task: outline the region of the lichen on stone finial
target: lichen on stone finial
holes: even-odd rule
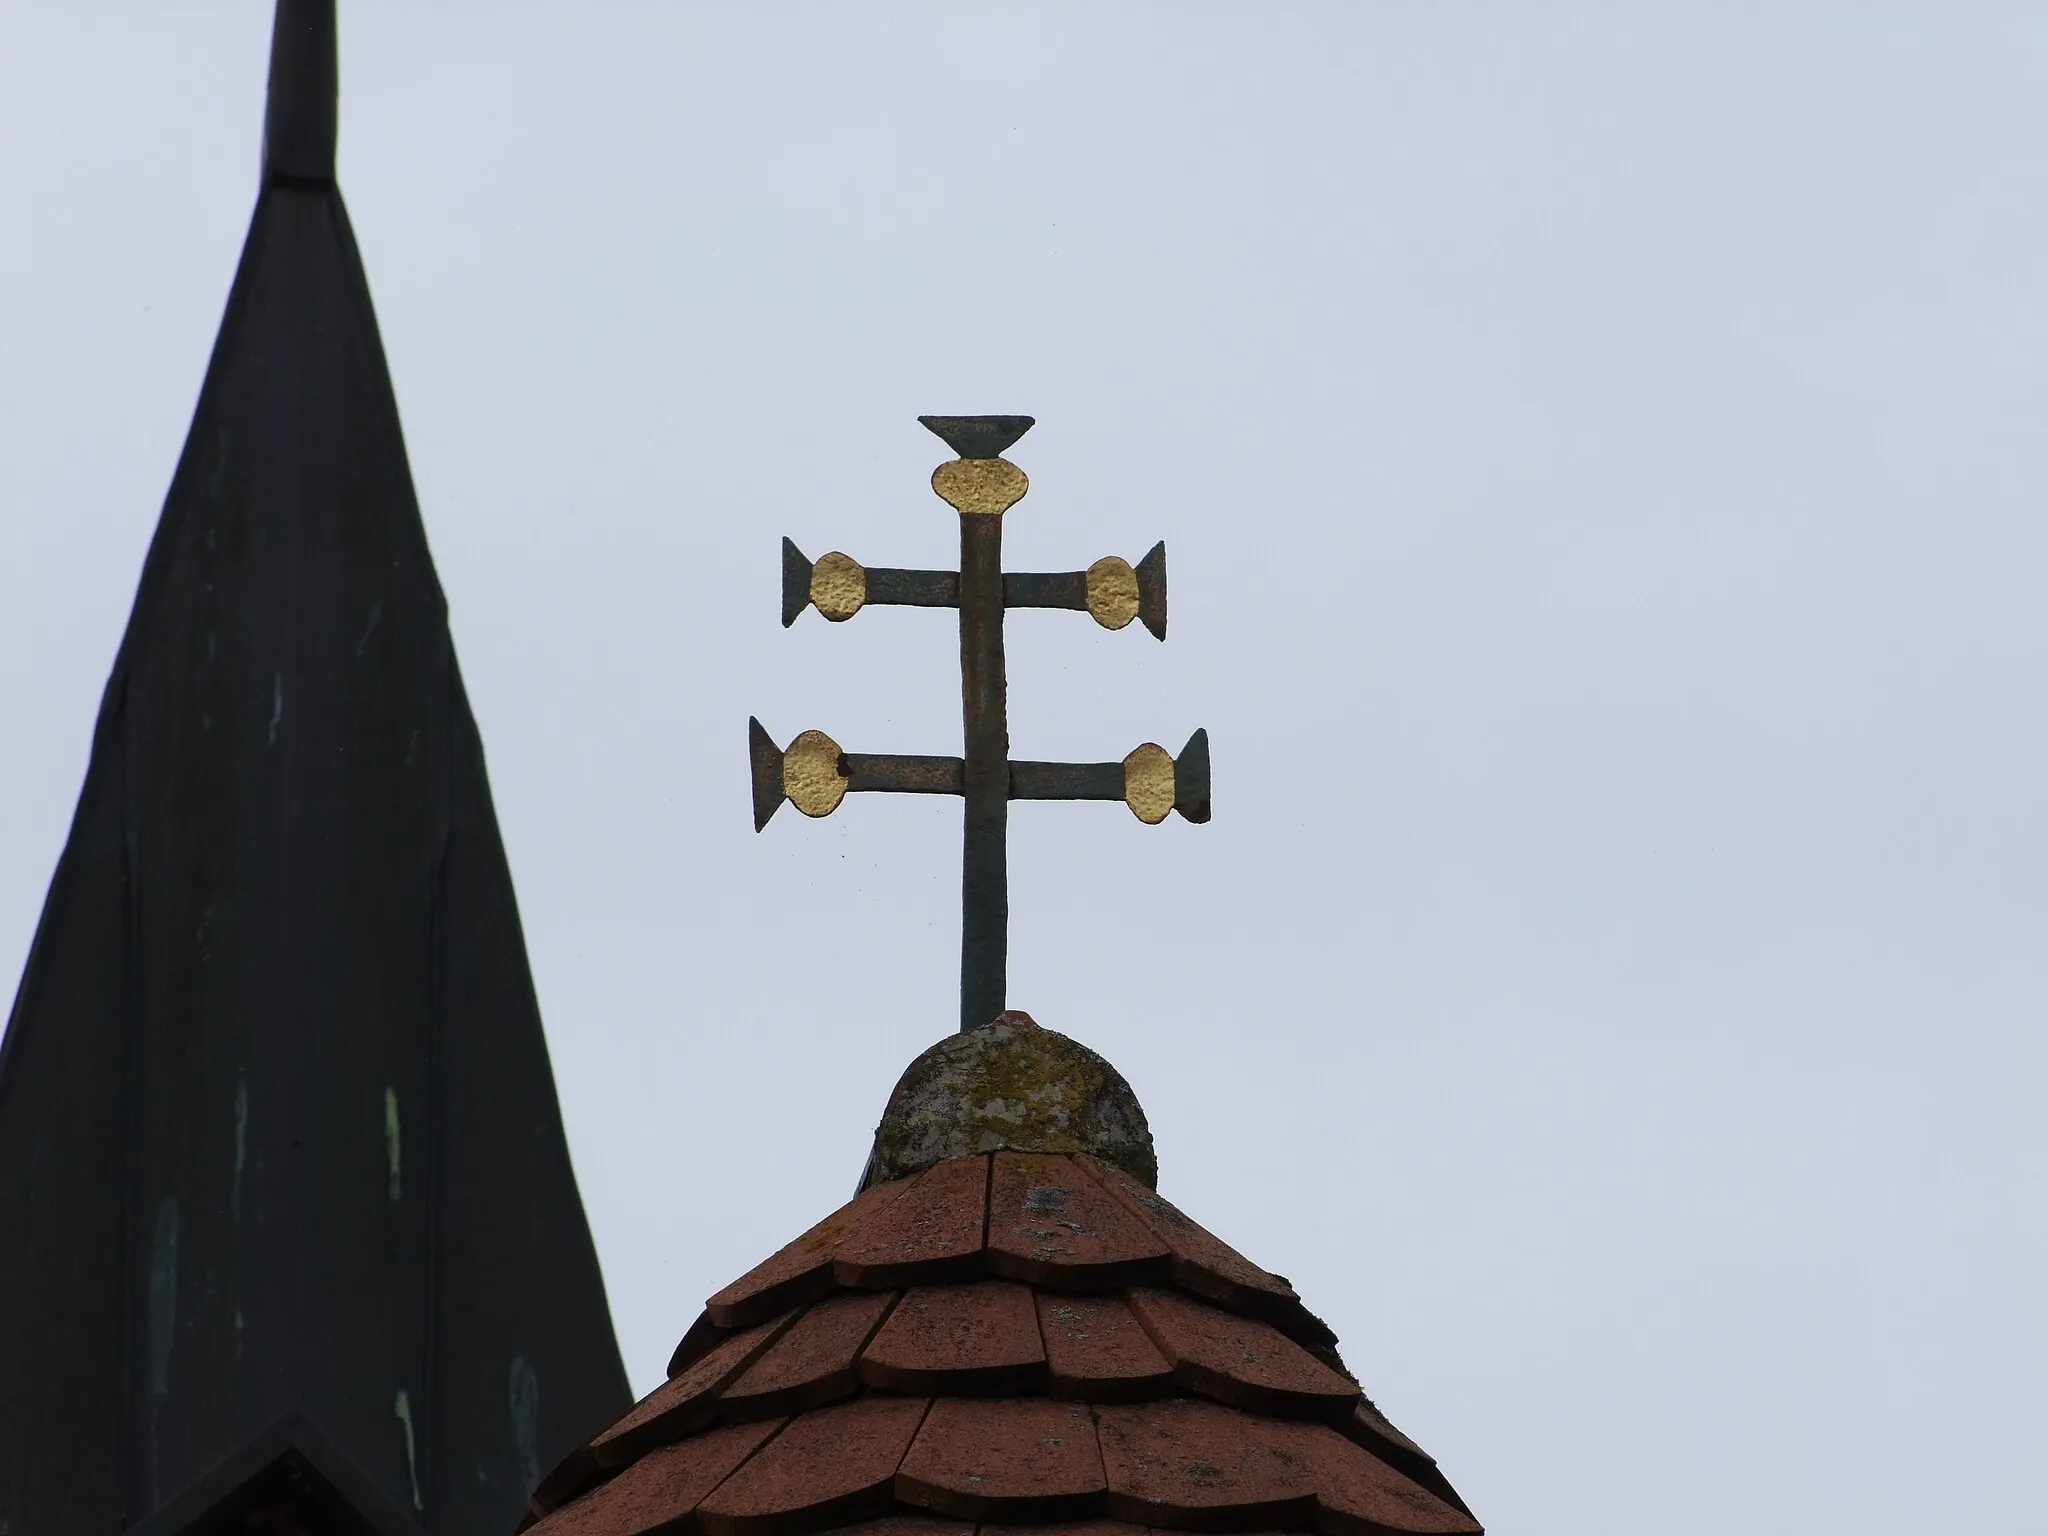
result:
[[[1028,1014],[1009,1010],[983,1027],[950,1035],[920,1055],[897,1082],[877,1131],[862,1187],[909,1176],[946,1159],[997,1150],[1090,1154],[1156,1187],[1157,1161],[1144,1112],[1128,1083],[1105,1059],[1069,1037],[1039,1027]]]

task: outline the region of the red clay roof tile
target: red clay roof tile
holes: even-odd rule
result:
[[[612,1479],[558,1510],[532,1528],[546,1536],[650,1536],[659,1532],[682,1531],[696,1505],[780,1427],[775,1421],[716,1429],[699,1437],[653,1450]]]
[[[994,1400],[940,1399],[934,1403],[896,1475],[896,1495],[901,1501],[939,1512],[973,1519],[1064,1520],[1099,1511],[1106,1488],[1092,1415],[1086,1405],[1037,1398]]]
[[[893,1477],[928,1407],[925,1399],[871,1396],[814,1410],[796,1418],[700,1503],[697,1517],[710,1536],[787,1536],[888,1513],[893,1494]]]
[[[1425,1533],[1429,1536],[1481,1536],[1480,1528],[1467,1512],[1439,1498],[1334,1431],[1321,1426],[1303,1424],[1286,1426],[1316,1439],[1312,1475],[1318,1506],[1317,1530],[1330,1536],[1404,1536],[1408,1533]]]
[[[840,1244],[833,1264],[838,1284],[854,1288],[873,1289],[972,1277],[981,1273],[989,1158],[982,1154],[935,1164],[913,1179],[895,1198],[869,1210]]]
[[[964,1285],[921,1287],[908,1292],[864,1351],[858,1368],[863,1381],[894,1391],[986,1395],[1042,1390],[1046,1382],[1045,1359],[1030,1288],[1009,1281],[981,1281]]]
[[[1077,1156],[1003,1153],[958,1158],[859,1201],[714,1300],[742,1318],[763,1299],[825,1292],[807,1305],[733,1333],[707,1313],[678,1350],[687,1367],[542,1482],[533,1503],[548,1536],[636,1536],[672,1529],[694,1536],[811,1536],[855,1520],[862,1536],[1131,1536],[1142,1527],[1214,1531],[1311,1530],[1322,1536],[1475,1536],[1479,1529],[1433,1461],[1373,1409],[1333,1359],[1300,1347],[1330,1340],[1281,1278],[1257,1269],[1126,1174]],[[1155,1283],[1108,1288],[1148,1264]],[[698,1484],[719,1474],[729,1472],[690,1515]],[[984,1279],[985,1267],[1035,1279]]]
[[[715,1396],[744,1369],[791,1323],[793,1313],[734,1335],[640,1401],[623,1418],[594,1437],[589,1447],[600,1467],[619,1467],[655,1446],[673,1440],[710,1421],[715,1411]]]
[[[833,1257],[842,1243],[869,1215],[892,1204],[914,1182],[908,1179],[871,1187],[709,1299],[705,1308],[715,1324],[728,1328],[751,1326],[827,1293],[834,1287]]]
[[[1172,1363],[1174,1379],[1187,1389],[1252,1412],[1289,1417],[1312,1415],[1334,1419],[1347,1414],[1362,1396],[1358,1387],[1265,1323],[1225,1312],[1167,1291],[1142,1287],[1126,1293],[1132,1310],[1162,1354]]]
[[[989,1204],[988,1266],[990,1273],[1060,1289],[1099,1290],[1148,1281],[1164,1282],[1170,1266],[1170,1252],[1151,1227],[1076,1166],[1071,1156],[1004,1152],[995,1153]]]
[[[604,1479],[604,1473],[586,1441],[566,1455],[538,1481],[529,1499],[527,1524],[563,1505]]]
[[[1349,1438],[1411,1480],[1446,1502],[1470,1515],[1470,1509],[1439,1469],[1433,1457],[1391,1423],[1371,1403],[1361,1401],[1351,1417],[1341,1422],[1339,1427]]]
[[[815,1303],[723,1391],[718,1412],[729,1420],[780,1416],[853,1395],[857,1387],[856,1360],[899,1294],[883,1293],[842,1293]]]
[[[1038,1293],[1035,1298],[1053,1394],[1088,1401],[1123,1401],[1165,1395],[1171,1378],[1171,1367],[1118,1295],[1082,1297]]]
[[[1274,1423],[1201,1400],[1179,1399],[1126,1406],[1105,1406],[1096,1410],[1111,1514],[1157,1527],[1186,1530],[1305,1529],[1315,1513],[1315,1489],[1308,1465],[1314,1447],[1296,1445],[1290,1435],[1270,1433],[1273,1429],[1313,1431],[1321,1426]]]
[[[1258,1417],[1201,1401],[1181,1400],[1096,1410],[1112,1513],[1159,1526],[1188,1530],[1249,1530],[1256,1524],[1280,1524],[1299,1529],[1310,1523],[1325,1536],[1482,1536],[1470,1516],[1429,1493],[1325,1425]]]
[[[667,1377],[675,1376],[730,1336],[735,1330],[720,1326],[706,1310],[701,1312],[674,1349],[665,1373]]]
[[[1089,1172],[1147,1222],[1173,1253],[1172,1279],[1182,1287],[1230,1306],[1252,1311],[1278,1303],[1299,1303],[1299,1298],[1286,1280],[1258,1267],[1184,1215],[1174,1205],[1127,1173],[1089,1157],[1076,1155],[1072,1161]]]

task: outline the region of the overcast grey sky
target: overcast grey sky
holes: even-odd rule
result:
[[[826,729],[851,751],[958,750],[952,621],[902,609],[778,628],[777,539],[878,564],[950,564],[954,518],[923,483],[945,453],[916,413],[1028,411],[1031,495],[1007,517],[1014,566],[1061,570],[1170,543],[1173,638],[1032,612],[1010,620],[1013,743],[1020,756],[1102,758],[1210,728],[1217,818],[1146,829],[1118,806],[1022,805],[1012,815],[1012,1001],[1118,1063],[1151,1113],[1166,1194],[1305,1294],[1371,1392],[1502,1533],[1906,1532],[2040,1529],[2048,1189],[2048,619],[2048,7],[1991,5],[410,5],[342,0],[341,180],[360,238],[517,885],[572,1144],[630,1372],[644,1390],[704,1296],[847,1197],[895,1074],[954,1022],[958,807],[882,796],[750,831],[742,728]],[[93,717],[208,356],[255,192],[270,0],[172,6],[10,2],[0,29],[0,977],[17,977],[83,774]]]

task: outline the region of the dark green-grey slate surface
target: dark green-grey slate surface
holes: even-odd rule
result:
[[[85,784],[0,1049],[0,1528],[21,1536],[97,1536],[137,1524],[286,1418],[312,1423],[376,1489],[435,1533],[509,1533],[534,1477],[630,1399],[565,1142],[507,866],[416,500],[364,274],[333,172],[333,0],[280,0],[273,52],[265,178],[211,363],[101,708]]]

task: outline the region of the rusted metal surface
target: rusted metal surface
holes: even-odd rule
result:
[[[965,802],[962,895],[961,1028],[970,1029],[987,1023],[1003,1011],[1006,984],[1008,895],[1007,866],[1008,747],[1001,568],[1001,520],[965,514],[961,520],[961,596],[959,624],[965,746],[963,792]]]
[[[920,415],[919,423],[938,436],[962,459],[993,459],[1001,456],[1035,424],[1035,418],[1023,415],[949,416]]]
[[[1207,736],[1199,731],[1177,760],[1150,742],[1119,763],[1014,762],[1009,757],[1003,618],[1007,609],[1031,607],[1085,611],[1106,628],[1125,628],[1134,618],[1163,640],[1166,626],[1165,548],[1162,541],[1135,566],[1112,555],[1079,572],[1006,574],[1002,568],[1002,515],[1029,491],[1028,477],[1000,455],[1034,423],[1024,416],[918,418],[961,456],[934,470],[932,488],[960,514],[961,554],[958,572],[869,567],[836,550],[813,562],[787,537],[782,542],[782,623],[792,625],[807,606],[838,622],[874,605],[958,608],[964,750],[960,758],[840,752],[821,732],[807,731],[782,750],[757,720],[750,721],[749,746],[755,827],[762,830],[785,799],[810,816],[829,815],[850,791],[958,795],[963,801],[960,1029],[975,1030],[1005,1008],[1007,969],[1007,803],[1012,799],[1123,800],[1141,819],[1154,824],[1174,811],[1197,823],[1209,817]]]
[[[847,778],[849,792],[884,792],[962,795],[965,787],[965,763],[959,757],[867,754],[846,753],[841,756],[841,768]]]
[[[1034,800],[1122,800],[1124,796],[1124,765],[1120,762],[1098,763],[1077,763],[1013,761],[1011,765],[1011,798]]]
[[[959,578],[956,572],[885,568],[877,568],[869,571],[869,602],[880,605],[928,607],[957,607],[959,600]]]

